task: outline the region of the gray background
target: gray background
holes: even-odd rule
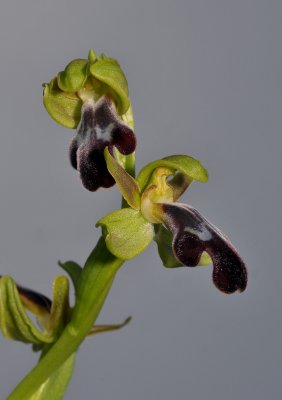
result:
[[[89,47],[119,59],[127,75],[135,114],[138,143],[137,167],[168,154],[185,153],[200,159],[211,173],[208,184],[195,184],[183,199],[197,208],[229,235],[246,261],[249,271],[249,287],[245,293],[225,296],[212,287],[211,268],[167,270],[161,266],[154,244],[142,255],[125,265],[119,273],[99,320],[104,323],[119,322],[129,315],[133,315],[133,322],[121,331],[102,335],[88,340],[80,349],[74,377],[65,399],[133,400],[206,399],[280,399],[282,394],[281,299],[282,270],[281,265],[281,75],[282,3],[278,0],[177,0],[173,1],[143,0],[24,1],[2,0],[0,8],[0,103],[1,138],[0,153],[0,255],[1,273],[11,274],[21,284],[38,290],[50,296],[53,277],[60,272],[55,261],[73,259],[82,264],[101,233],[95,227],[96,220],[119,206],[119,194],[116,188],[110,191],[101,190],[93,194],[83,189],[76,173],[69,165],[67,151],[73,132],[57,125],[47,114],[42,105],[42,82],[48,81],[73,58],[86,57]],[[37,358],[26,345],[0,340],[0,397],[4,399],[13,387],[35,363]]]

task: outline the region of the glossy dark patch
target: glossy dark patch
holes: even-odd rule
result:
[[[85,188],[91,191],[94,191],[101,187],[107,188],[113,186],[115,182],[107,169],[103,151],[107,145],[112,154],[114,145],[122,154],[126,155],[130,154],[135,150],[136,144],[136,139],[133,131],[118,118],[113,104],[110,99],[104,96],[96,104],[92,103],[87,103],[82,106],[82,115],[77,134],[71,143],[69,153],[71,165],[79,171],[82,182]]]
[[[206,251],[210,256],[213,262],[213,279],[214,283],[218,289],[226,293],[232,293],[236,291],[244,291],[247,284],[247,271],[244,263],[237,251],[222,232],[203,217],[198,211],[193,208],[183,204],[173,205],[175,204],[163,204],[162,206],[164,213],[164,224],[173,233],[173,250],[176,258],[184,265],[192,267],[197,265],[203,252]]]

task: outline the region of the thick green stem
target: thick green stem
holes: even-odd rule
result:
[[[75,306],[71,320],[64,330],[59,338],[33,369],[19,384],[10,395],[7,400],[29,400],[33,394],[52,374],[58,368],[76,351],[90,330],[97,318],[106,298],[116,273],[121,266],[123,261],[114,257],[108,250],[102,237],[86,262],[85,266],[83,270],[78,290]]]

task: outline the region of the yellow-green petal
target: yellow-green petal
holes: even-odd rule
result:
[[[200,161],[193,158],[189,156],[183,155],[172,155],[159,160],[154,161],[142,168],[138,175],[137,180],[142,191],[148,184],[151,176],[155,169],[163,167],[168,168],[174,171],[174,173],[179,172],[183,174],[190,179],[202,182],[206,182],[208,179],[208,173],[204,166],[202,165]]]
[[[107,146],[104,152],[104,154],[108,170],[115,180],[118,186],[120,191],[124,198],[127,202],[129,206],[136,210],[140,210],[140,190],[138,184],[134,178],[125,171],[125,170],[118,162],[110,153]]]

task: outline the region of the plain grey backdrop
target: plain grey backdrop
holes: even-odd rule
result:
[[[185,400],[281,399],[282,393],[282,357],[281,334],[282,325],[281,206],[281,178],[282,2],[278,0],[142,0],[20,1],[2,0],[0,8],[0,115],[1,127],[0,162],[0,273],[10,274],[21,284],[50,295],[53,277],[61,273],[56,261],[71,259],[83,263],[99,236],[94,222],[119,206],[120,197],[117,188],[90,193],[83,189],[76,172],[69,166],[67,149],[74,132],[59,126],[46,113],[42,104],[42,83],[48,81],[72,59],[86,57],[89,47],[119,59],[128,79],[135,116],[138,141],[137,168],[152,160],[171,154],[184,153],[200,159],[210,172],[208,184],[194,184],[182,199],[194,206],[228,234],[245,260],[249,271],[249,286],[245,293],[226,296],[216,290],[211,281],[211,268],[168,270],[162,267],[154,244],[142,255],[125,265],[119,273],[99,320],[102,324],[119,322],[131,314],[133,321],[121,331],[102,335],[87,340],[79,350],[74,377],[65,399],[134,400]],[[0,398],[4,398],[35,363],[37,358],[28,345],[0,339]]]

